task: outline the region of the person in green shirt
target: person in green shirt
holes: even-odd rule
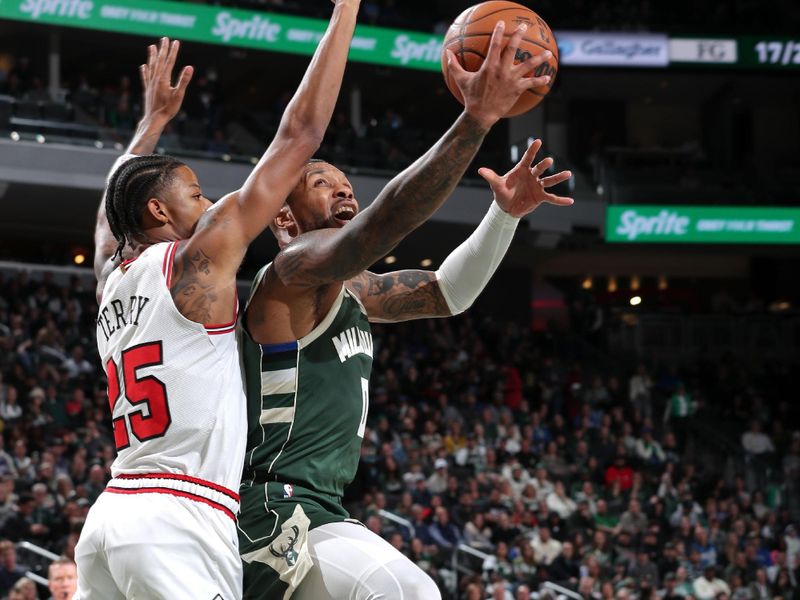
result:
[[[666,407],[664,417],[664,421],[674,433],[676,437],[678,447],[681,453],[685,451],[687,442],[690,435],[690,421],[696,412],[697,406],[683,384],[681,383],[674,394],[670,398]]]

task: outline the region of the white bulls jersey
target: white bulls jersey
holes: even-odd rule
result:
[[[204,325],[188,320],[175,307],[169,288],[177,242],[152,245],[137,258],[125,263],[110,275],[105,285],[97,321],[97,344],[109,382],[109,395],[117,457],[112,466],[112,478],[105,491],[120,494],[159,493],[182,497],[212,506],[234,519],[238,509],[238,490],[246,443],[246,403],[235,331],[235,320],[223,325]]]

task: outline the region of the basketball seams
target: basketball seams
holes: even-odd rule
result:
[[[449,39],[444,41],[444,47],[447,48],[455,43],[460,43],[463,49],[463,43],[465,39],[470,38],[472,39],[484,36],[491,39],[492,33],[472,33],[460,34]],[[541,42],[528,38],[523,37],[521,41],[538,46],[544,50],[548,50],[552,52],[552,49],[547,45]],[[509,38],[512,36],[504,34],[504,38]]]

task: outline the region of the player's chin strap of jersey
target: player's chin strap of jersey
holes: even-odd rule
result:
[[[458,314],[470,307],[493,275],[507,251],[519,222],[519,218],[513,217],[502,210],[494,201],[488,212],[471,236],[451,253],[435,273],[443,296],[452,314]]]

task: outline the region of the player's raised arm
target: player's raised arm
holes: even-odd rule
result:
[[[200,249],[214,263],[235,274],[249,244],[268,226],[297,182],[301,168],[313,155],[321,144],[337,100],[355,26],[360,0],[334,0],[334,10],[327,30],[319,44],[301,83],[285,110],[275,137],[241,189],[227,196],[201,220],[186,248]]]
[[[464,97],[465,110],[454,124],[432,148],[385,187],[371,206],[341,229],[325,229],[301,235],[278,255],[273,264],[277,279],[286,286],[313,287],[354,277],[397,245],[400,240],[426,220],[450,195],[474,157],[488,131],[515,103],[525,89],[547,84],[549,77],[530,78],[526,76],[549,57],[549,53],[539,54],[515,66],[513,57],[525,30],[521,25],[506,44],[503,35],[504,23],[500,21],[494,32],[486,60],[477,72],[469,73],[462,68],[450,52],[451,72]]]
[[[505,255],[514,235],[520,218],[530,213],[543,203],[565,206],[571,205],[574,200],[547,192],[548,188],[570,179],[571,174],[568,170],[549,176],[542,176],[553,164],[553,159],[548,157],[531,167],[536,154],[541,147],[541,140],[536,140],[528,149],[518,164],[503,177],[486,168],[478,171],[489,183],[494,195],[494,201],[485,217],[470,237],[450,254],[437,271],[403,270],[380,275],[365,271],[348,282],[348,286],[359,296],[372,322],[395,322],[422,318],[443,317],[460,313],[469,308],[491,278]]]
[[[177,40],[170,43],[167,38],[162,38],[158,47],[154,45],[148,46],[148,61],[139,68],[143,89],[144,113],[124,154],[117,159],[109,172],[107,179],[125,162],[134,156],[150,154],[154,151],[166,125],[178,114],[188,85],[193,73],[193,67],[187,66],[182,69],[175,85],[172,85],[172,76],[180,45]],[[118,247],[118,242],[111,231],[106,214],[105,195],[101,200],[97,213],[94,237],[95,246],[94,265],[95,275],[99,282],[98,289],[102,289],[105,272],[115,265],[108,262],[115,254]]]

